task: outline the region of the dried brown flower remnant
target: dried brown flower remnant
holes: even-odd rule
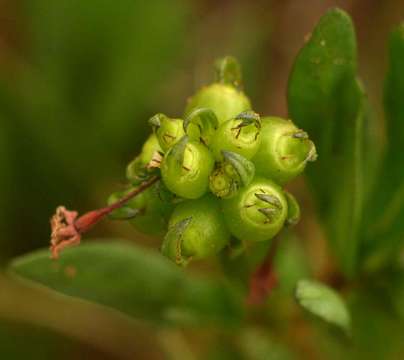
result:
[[[79,243],[81,238],[80,234],[76,228],[74,223],[78,216],[78,211],[68,211],[64,206],[60,206],[56,209],[56,213],[52,217],[50,221],[51,223],[51,244],[50,249],[52,258],[57,259],[59,251],[69,246],[75,245]]]
[[[147,169],[152,170],[150,169],[160,168],[162,160],[163,160],[163,155],[159,151],[155,151],[150,162],[146,165]]]

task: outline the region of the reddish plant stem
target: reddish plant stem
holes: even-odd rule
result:
[[[140,184],[140,185],[125,196],[109,206],[88,212],[83,215],[74,222],[75,227],[80,234],[87,232],[88,230],[113,211],[121,207],[130,200],[151,186],[159,180],[159,176],[154,176],[148,180]]]
[[[249,290],[249,294],[247,298],[247,305],[261,305],[265,300],[273,289],[278,285],[278,279],[274,267],[274,260],[278,247],[280,237],[278,234],[274,239],[266,256],[264,260],[258,267],[252,275],[250,279]]]
[[[51,219],[51,226],[52,230],[51,237],[51,244],[50,248],[52,258],[57,259],[60,251],[68,247],[79,244],[81,240],[81,236],[114,210],[121,207],[131,199],[147,189],[159,180],[159,176],[152,176],[149,180],[145,181],[118,201],[109,206],[88,212],[78,218],[78,213],[75,211],[70,211],[62,206],[58,207],[55,214]]]

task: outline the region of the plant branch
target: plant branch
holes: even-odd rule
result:
[[[144,191],[159,180],[159,176],[154,176],[139,185],[139,186],[125,196],[109,206],[88,212],[78,218],[78,211],[69,211],[64,206],[60,206],[56,209],[56,213],[51,217],[51,244],[50,249],[52,258],[57,259],[60,251],[67,247],[79,244],[81,239],[81,235],[85,233],[105,217],[113,211],[121,207],[131,199]]]
[[[250,278],[249,289],[249,294],[247,300],[247,305],[261,305],[265,300],[273,289],[278,285],[278,279],[274,267],[274,260],[278,247],[280,236],[281,235],[277,235],[274,239],[264,260],[257,268]]]

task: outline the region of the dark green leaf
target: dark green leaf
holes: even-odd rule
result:
[[[389,48],[389,68],[386,79],[384,99],[386,119],[387,143],[377,182],[374,187],[368,216],[367,237],[371,250],[378,251],[382,247],[389,256],[397,254],[397,249],[404,240],[404,160],[403,155],[404,133],[404,60],[404,22],[391,34]]]
[[[115,241],[116,242],[90,242],[71,249],[63,253],[58,261],[51,261],[48,250],[41,250],[14,260],[10,267],[11,272],[25,278],[42,284],[52,289],[68,295],[96,302],[116,309],[135,317],[171,323],[207,324],[217,321],[224,325],[235,324],[241,319],[241,309],[238,294],[221,282],[189,276],[161,255],[144,249]]]
[[[301,306],[311,313],[330,323],[338,326],[342,328],[346,331],[350,331],[351,319],[348,310],[342,298],[334,290],[319,282],[311,280],[300,280],[297,285],[295,295],[297,300]]]
[[[340,9],[333,9],[326,13],[320,20],[308,41],[297,56],[289,81],[288,94],[288,104],[291,118],[308,133],[315,143],[319,156],[318,160],[307,168],[308,178],[316,198],[322,219],[327,226],[328,238],[344,272],[349,275],[353,274],[356,266],[359,241],[359,233],[364,197],[367,187],[364,186],[363,169],[372,165],[364,157],[364,147],[368,145],[366,98],[362,89],[356,78],[356,45],[354,29],[350,17]]]

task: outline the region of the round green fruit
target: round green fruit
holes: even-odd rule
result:
[[[197,200],[188,200],[181,203],[176,207],[169,221],[169,229],[162,245],[162,253],[174,261],[179,265],[185,265],[192,259],[200,259],[209,257],[216,254],[229,242],[230,234],[226,226],[220,206],[219,201],[211,195],[207,195]]]
[[[261,121],[259,115],[250,110],[237,115],[235,118],[226,121],[220,125],[213,139],[211,146],[211,148],[216,160],[223,160],[222,151],[228,151],[240,154],[246,159],[250,159],[255,155],[259,148],[261,139],[260,135],[261,127]]]
[[[252,242],[269,240],[275,236],[283,227],[288,214],[288,208],[286,199],[282,188],[272,181],[264,178],[255,178],[250,185],[240,189],[236,196],[230,199],[222,200],[222,206],[227,225],[233,235],[240,240]]]
[[[197,92],[193,97],[189,99],[185,112],[185,116],[187,116],[194,110],[198,108],[207,108],[212,110],[215,114],[220,124],[235,117],[239,114],[247,110],[251,109],[250,101],[244,93],[231,85],[218,83],[214,83],[205,87],[204,87]]]
[[[170,191],[181,197],[189,199],[195,199],[200,197],[207,192],[209,184],[209,176],[213,169],[214,165],[214,160],[212,155],[205,145],[195,141],[189,141],[186,136],[171,148],[164,158],[161,167],[161,175],[164,183]]]
[[[303,172],[308,161],[314,161],[317,157],[315,146],[306,133],[295,126],[292,121],[276,117],[267,117],[262,119],[261,142],[257,152],[252,160],[255,164],[257,173],[265,177],[272,179],[280,184],[284,184]]]

